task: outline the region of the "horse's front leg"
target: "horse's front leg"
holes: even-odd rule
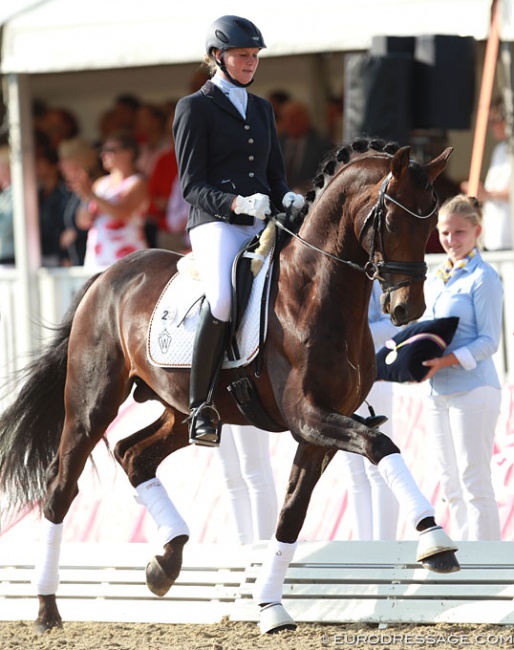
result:
[[[265,560],[254,588],[253,597],[260,607],[260,628],[262,633],[274,633],[284,629],[296,629],[296,624],[281,604],[283,586],[288,567],[293,558],[297,540],[306,517],[307,511],[314,488],[322,474],[335,454],[335,450],[329,450],[315,446],[300,443],[297,449],[290,474],[285,499],[279,517],[275,537],[270,542]]]
[[[436,524],[434,508],[422,493],[405,463],[398,448],[389,437],[375,429],[371,429],[344,415],[319,408],[312,400],[304,400],[305,406],[301,420],[295,415],[292,420],[295,426],[291,428],[298,439],[330,449],[344,450],[363,455],[377,467],[385,481],[397,499],[407,519],[420,534],[417,555],[417,559],[424,567],[436,572],[445,573],[457,571],[460,567],[455,554],[457,547],[441,527]]]
[[[146,567],[146,582],[150,591],[159,596],[164,596],[175,582],[179,575],[182,567],[183,548],[189,537],[189,528],[169,497],[164,486],[156,476],[157,468],[166,457],[175,451],[189,445],[187,426],[177,418],[171,409],[167,408],[154,423],[118,442],[115,448],[115,457],[123,468],[137,493],[137,501],[145,507],[156,524],[159,538],[163,546],[163,553],[153,557]]]

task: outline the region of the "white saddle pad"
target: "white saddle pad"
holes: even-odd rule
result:
[[[192,354],[196,328],[203,290],[201,282],[188,273],[178,272],[170,280],[158,300],[150,321],[147,339],[147,350],[149,362],[154,366],[176,368],[187,368],[191,366]],[[259,337],[261,305],[267,271],[270,267],[273,250],[271,250],[258,274],[254,279],[249,301],[236,335],[240,358],[235,360],[224,359],[222,368],[233,368],[248,365],[255,357],[259,350]],[[267,331],[267,312],[268,296],[266,296],[265,323],[264,339]]]

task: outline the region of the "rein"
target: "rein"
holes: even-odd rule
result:
[[[359,236],[359,241],[361,245],[366,229],[370,224],[373,229],[374,233],[368,262],[363,266],[336,256],[317,247],[286,227],[284,223],[276,217],[271,218],[277,227],[298,240],[311,249],[316,251],[325,256],[347,265],[354,269],[365,273],[370,280],[377,280],[384,282],[383,274],[392,274],[396,273],[413,276],[407,280],[402,281],[390,287],[383,288],[383,292],[387,294],[417,281],[422,281],[426,280],[427,266],[425,262],[395,262],[384,259],[375,264],[373,260],[375,252],[376,237],[379,233],[383,255],[385,256],[384,235],[384,229],[386,208],[385,201],[390,201],[412,216],[419,219],[427,219],[434,215],[438,208],[438,201],[434,193],[435,204],[431,211],[425,215],[416,214],[387,193],[387,188],[393,176],[390,172],[382,182],[377,201],[364,220]]]

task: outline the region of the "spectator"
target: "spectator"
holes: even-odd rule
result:
[[[60,266],[69,266],[71,262],[67,250],[61,246],[61,237],[65,229],[64,216],[71,194],[60,174],[58,154],[51,146],[44,146],[42,139],[36,150],[36,177],[38,184],[38,200],[41,254],[41,262],[43,266],[53,267]]]
[[[272,105],[275,117],[277,132],[280,135],[282,132],[282,122],[280,112],[283,105],[292,99],[291,95],[288,91],[281,89],[277,89],[272,91],[268,95],[268,99]]]
[[[295,192],[304,193],[309,189],[322,161],[333,146],[331,142],[317,131],[312,124],[308,109],[301,101],[291,100],[282,105],[280,110],[281,124],[280,142],[284,157],[288,184]]]
[[[82,205],[77,214],[77,223],[79,227],[89,229],[86,248],[85,266],[98,267],[107,267],[132,252],[148,248],[143,229],[148,200],[147,182],[143,175],[137,171],[135,162],[138,154],[138,144],[130,132],[121,131],[109,136],[102,147],[101,154],[103,166],[109,173],[93,182],[85,171],[80,172],[72,185],[74,191],[81,197]]]
[[[81,173],[85,172],[93,180],[99,176],[99,162],[95,150],[91,144],[82,138],[74,138],[60,143],[58,150],[60,170],[71,192],[75,182],[80,178]],[[80,228],[77,224],[77,214],[80,207],[81,198],[72,191],[64,213],[64,221],[65,229],[61,236],[61,247],[67,250],[71,265],[83,265],[85,256],[87,236],[87,229]]]
[[[135,129],[135,136],[139,144],[139,155],[136,163],[139,170],[149,179],[156,161],[160,154],[169,148],[170,144],[169,137],[166,130],[167,117],[163,109],[158,106],[151,104],[145,103],[140,105],[136,114]]]
[[[423,319],[430,319],[457,316],[459,321],[454,337],[442,356],[423,362],[429,368],[425,409],[427,420],[428,446],[435,451],[443,498],[449,507],[452,536],[458,540],[500,540],[500,522],[491,476],[491,465],[495,429],[500,410],[501,388],[492,355],[497,351],[500,340],[502,324],[503,292],[501,280],[496,271],[483,260],[478,249],[478,242],[481,231],[481,210],[476,199],[458,195],[444,203],[439,212],[438,230],[440,239],[448,258],[426,284],[426,311]]]
[[[48,108],[43,118],[41,127],[43,131],[48,137],[51,146],[55,151],[62,141],[77,137],[80,132],[80,128],[78,120],[71,110],[64,108]]]
[[[483,243],[485,250],[491,251],[498,250],[507,250],[512,248],[512,238],[510,208],[510,187],[511,171],[506,130],[506,117],[505,106],[502,98],[498,97],[491,104],[489,116],[489,124],[493,137],[496,142],[484,183],[480,183],[477,192],[477,198],[483,205]],[[461,183],[461,189],[464,193],[468,193],[468,182]]]
[[[167,130],[169,134],[168,147],[157,159],[153,170],[149,178],[148,187],[150,201],[148,212],[149,217],[156,225],[156,243],[157,247],[182,253],[190,252],[190,243],[186,228],[189,206],[183,198],[173,140],[173,136],[171,132],[174,115],[174,110],[168,118]]]
[[[8,145],[0,145],[0,265],[11,265],[15,263],[14,227],[13,220],[14,222],[12,191],[11,179],[10,156],[10,150]]]
[[[114,118],[117,130],[126,131],[135,133],[137,114],[139,108],[141,104],[141,100],[136,95],[128,93],[117,95],[114,104]]]

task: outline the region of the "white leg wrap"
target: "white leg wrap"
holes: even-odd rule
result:
[[[268,547],[267,556],[263,564],[258,578],[255,584],[253,594],[253,598],[257,604],[270,603],[280,603],[282,599],[283,586],[288,567],[293,558],[297,546],[297,542],[290,544],[280,542],[274,538],[270,542]]]
[[[59,562],[60,550],[63,532],[63,523],[59,524],[55,524],[44,518],[41,520],[41,537],[40,541],[41,547],[40,554],[34,570],[34,575],[32,583],[35,588],[37,595],[56,595],[59,583]]]
[[[427,517],[433,517],[435,513],[434,508],[422,493],[413,478],[401,455],[399,454],[392,454],[385,457],[378,463],[377,467],[385,481],[396,497],[407,518],[415,529],[420,521]]]
[[[137,494],[136,500],[145,507],[157,525],[159,539],[164,545],[176,537],[183,535],[189,536],[190,532],[186,523],[179,513],[170,499],[164,487],[158,478],[153,478],[141,484],[136,488]]]

